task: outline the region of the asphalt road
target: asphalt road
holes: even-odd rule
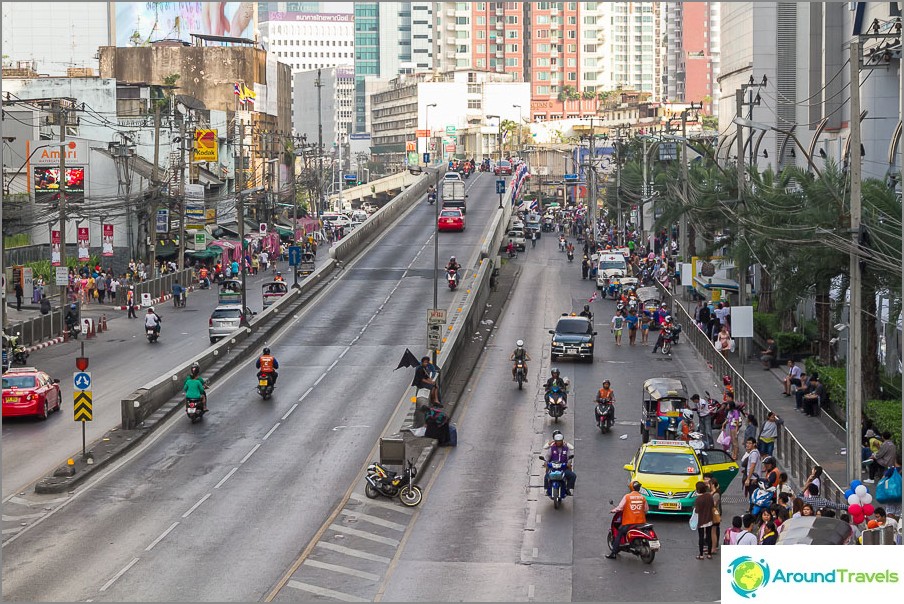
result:
[[[406,346],[417,354],[425,348],[425,310],[432,305],[434,208],[423,202],[407,214],[367,253],[345,267],[346,275],[327,289],[271,343],[280,364],[280,378],[273,398],[265,402],[256,397],[253,366],[239,366],[210,392],[211,413],[193,426],[182,416],[175,416],[131,456],[62,502],[50,506],[52,510],[3,546],[3,596],[4,600],[215,601],[256,600],[266,595],[310,540],[354,480],[411,381],[410,370],[393,372]],[[470,192],[467,231],[439,235],[441,264],[453,253],[467,267],[477,258],[484,228],[496,207],[492,178],[476,176],[467,182]],[[448,308],[455,296],[440,281],[439,305]]]
[[[92,338],[58,344],[33,352],[27,362],[61,380],[62,412],[53,415],[45,422],[35,418],[5,418],[2,424],[2,496],[4,500],[14,494],[29,490],[32,483],[49,473],[69,456],[81,453],[82,438],[80,424],[73,421],[73,391],[72,374],[76,371],[75,362],[83,343],[92,376],[93,420],[86,425],[86,441],[90,443],[121,423],[120,400],[131,392],[209,347],[208,319],[217,302],[216,290],[194,290],[188,297],[185,308],[175,309],[171,301],[154,307],[163,320],[161,337],[155,345],[148,344],[144,334],[143,309],[138,312],[138,319],[127,319],[127,312],[96,304],[87,306],[82,315],[98,318],[105,311],[109,330]],[[247,294],[249,307],[256,312],[262,311],[261,283],[271,280],[272,275],[248,276]],[[288,280],[293,277],[284,263],[279,263]]]
[[[689,531],[686,520],[651,516],[663,546],[651,566],[626,553],[616,561],[607,560],[606,536],[611,520],[609,500],[617,503],[626,491],[628,473],[622,469],[640,445],[639,422],[642,381],[654,376],[680,376],[692,392],[718,391],[707,368],[685,342],[677,345],[671,357],[650,354],[652,345],[629,347],[626,339],[618,349],[607,327],[615,308],[611,299],[592,303],[598,335],[596,360],[591,364],[562,359],[555,363],[572,384],[569,410],[557,425],[576,448],[575,469],[578,476],[574,495],[557,511],[542,491],[543,467],[537,456],[556,425],[546,414],[541,400],[542,384],[550,373],[549,331],[561,313],[579,311],[595,289],[591,282],[581,280],[579,263],[568,264],[565,255],[557,251],[554,237],[545,236],[516,261],[524,265],[520,280],[470,385],[470,395],[456,420],[459,428],[459,447],[441,450],[434,462],[439,464],[402,549],[395,556],[379,593],[384,601],[654,601],[719,600],[718,559],[696,561],[697,533]],[[603,436],[595,426],[592,399],[604,378],[610,378],[617,397],[617,424],[614,431]],[[529,382],[521,392],[510,378],[510,354],[518,338],[523,338],[531,357]],[[737,480],[730,488],[723,506],[726,527],[741,508]]]

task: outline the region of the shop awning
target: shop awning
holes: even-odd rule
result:
[[[155,255],[157,258],[174,257],[177,255],[178,249],[177,245],[171,242],[165,243],[158,243],[155,247]]]
[[[276,231],[280,237],[292,238],[294,235],[291,228],[283,227],[279,225],[276,225],[275,228]]]
[[[214,249],[209,248],[204,250],[199,250],[186,252],[186,255],[193,258],[201,260],[213,260],[219,258],[222,254],[222,249],[218,247]]]

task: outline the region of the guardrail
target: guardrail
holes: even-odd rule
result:
[[[8,334],[20,336],[18,342],[23,346],[28,347],[43,341],[58,337],[63,333],[63,311],[58,308],[45,315],[41,315],[11,324],[6,331]]]
[[[772,409],[762,400],[754,389],[728,359],[723,355],[697,326],[682,304],[676,303],[673,294],[657,282],[658,288],[669,301],[672,315],[677,318],[678,323],[686,327],[681,333],[686,342],[690,342],[711,368],[717,376],[730,375],[734,388],[736,401],[746,402],[746,412],[763,419]],[[788,473],[789,479],[802,486],[812,467],[819,464],[809,453],[804,445],[788,430],[780,425],[774,455],[782,461],[781,467]],[[844,489],[824,470],[820,496],[839,503],[847,503],[843,495]]]

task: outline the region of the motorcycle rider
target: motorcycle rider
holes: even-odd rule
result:
[[[615,401],[615,396],[614,391],[611,387],[610,379],[605,379],[602,383],[602,387],[598,390],[596,402],[601,403],[604,401],[608,401],[612,408],[612,420],[614,423],[615,417],[615,411],[614,407]],[[594,409],[597,422],[600,422],[600,416],[596,408]]]
[[[558,386],[562,395],[566,407],[567,405],[567,388],[568,384],[567,380],[560,377],[560,370],[556,367],[551,367],[551,376],[544,384],[545,393],[549,393],[553,386]]]
[[[691,408],[686,408],[681,412],[682,418],[680,428],[681,433],[680,440],[686,442],[690,442],[691,438],[691,433],[695,432],[694,417],[694,412]]]
[[[206,266],[202,266],[199,271],[199,278],[201,285],[202,289],[207,289],[210,287],[209,272],[208,268]]]
[[[78,308],[77,303],[69,303],[66,313],[65,320],[67,328],[70,332],[78,325]]]
[[[572,490],[575,486],[576,476],[572,468],[572,459],[574,455],[574,446],[564,440],[564,436],[559,430],[553,431],[552,440],[544,444],[543,453],[546,462],[554,462],[565,463],[564,475],[566,484],[566,491],[569,496],[574,494]],[[548,487],[546,477],[544,480],[544,488]]]
[[[593,314],[590,309],[589,305],[585,304],[582,311],[579,314],[580,316],[587,317],[592,323],[593,319]]]
[[[448,276],[450,272],[454,272],[454,278],[457,284],[459,280],[459,274],[461,267],[457,261],[454,255],[450,257],[450,258],[445,268]]]
[[[671,315],[666,315],[662,324],[660,328],[660,331],[653,349],[652,353],[655,354],[659,348],[661,348],[664,342],[666,335],[671,333],[672,327],[672,319]]]
[[[649,510],[649,506],[644,496],[639,493],[641,487],[641,483],[637,481],[633,481],[630,486],[631,490],[625,495],[617,506],[611,510],[611,513],[623,512],[617,535],[613,542],[612,552],[605,557],[608,559],[616,559],[620,549],[620,544],[624,537],[630,529],[646,523],[646,514]]]
[[[264,347],[261,355],[256,362],[256,368],[259,370],[257,375],[259,380],[260,379],[265,376],[269,376],[271,381],[270,380],[271,386],[275,387],[279,372],[275,371],[279,368],[279,364],[275,357],[271,355],[271,351],[269,347]]]
[[[432,185],[430,185],[428,189],[427,196],[428,202],[433,203],[436,201],[437,197],[436,188]]]
[[[162,320],[160,316],[156,314],[156,313],[153,307],[148,307],[147,313],[145,317],[145,329],[153,329],[159,337],[161,329],[161,324]]]
[[[184,381],[183,390],[187,399],[200,399],[202,402],[202,411],[207,412],[207,398],[205,389],[206,381],[200,375],[200,367],[197,363],[193,363],[191,367],[190,374]]]
[[[277,271],[275,277],[274,276],[274,281],[281,282],[285,281],[280,271]]]
[[[523,365],[525,380],[527,376],[528,370],[527,361],[531,361],[531,358],[525,349],[523,340],[516,340],[516,348],[511,355],[509,359],[513,361],[512,374],[512,378],[514,382],[516,378],[517,361],[521,361]]]

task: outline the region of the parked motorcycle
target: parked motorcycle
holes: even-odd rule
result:
[[[447,280],[449,289],[453,290],[457,289],[458,283],[458,275],[457,271],[453,270],[447,270]]]
[[[655,557],[656,552],[660,550],[661,544],[652,524],[646,523],[629,529],[620,543],[620,553],[628,553],[638,556],[645,564],[651,564]],[[609,532],[607,536],[607,542],[611,551],[615,538],[617,538],[623,512],[616,512],[613,516]],[[610,505],[615,506],[614,502],[610,499]]]
[[[609,398],[597,399],[597,404],[594,411],[597,424],[601,432],[605,434],[609,432],[614,424],[614,406]]]
[[[19,334],[9,336],[3,335],[8,349],[7,354],[12,356],[12,362],[21,365],[25,364],[29,355],[25,347],[19,343]]]
[[[266,401],[272,395],[274,388],[272,381],[272,374],[258,374],[258,383],[257,390],[259,395]]]
[[[409,507],[417,506],[422,501],[422,490],[412,482],[417,474],[417,470],[409,459],[407,465],[403,473],[399,474],[388,469],[376,462],[371,463],[367,469],[365,489],[365,495],[371,499],[375,499],[381,495],[390,498],[398,496],[402,504]]]
[[[553,502],[555,509],[559,509],[562,502],[568,497],[565,478],[565,471],[567,466],[566,462],[547,461],[543,455],[539,455],[539,459],[544,461],[547,469],[544,482],[546,494]]]
[[[518,384],[519,390],[522,390],[524,381],[526,377],[526,369],[525,364],[523,360],[517,360],[515,370],[515,377]]]
[[[545,395],[546,409],[549,416],[553,418],[556,423],[558,423],[559,418],[564,414],[566,407],[564,392],[557,386],[553,386]]]

